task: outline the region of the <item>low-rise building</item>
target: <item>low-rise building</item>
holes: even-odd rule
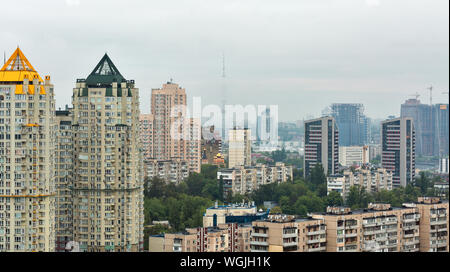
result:
[[[150,236],[149,241],[149,246],[150,252],[250,252],[250,246],[251,232],[252,228],[250,224],[243,224],[231,223],[229,224],[220,224],[216,227],[196,228],[190,228],[180,233],[166,234],[158,236]]]
[[[339,149],[339,163],[340,165],[348,167],[356,165],[361,166],[365,164],[369,163],[369,147],[367,146],[340,146]]]
[[[206,211],[203,217],[203,227],[215,227],[221,224],[236,223],[244,224],[245,223],[250,223],[256,220],[260,220],[266,218],[268,215],[269,211],[263,212],[258,212],[256,207],[254,203],[248,203],[225,205],[221,205],[219,206],[216,201],[215,206],[206,209]]]
[[[254,166],[243,166],[227,169],[220,169],[217,174],[218,180],[222,179],[223,181],[224,195],[233,194],[243,194],[250,193],[257,189],[262,185],[273,183],[283,183],[293,179],[293,170],[292,166],[287,166],[283,163],[276,163],[276,166],[269,166],[261,164]]]

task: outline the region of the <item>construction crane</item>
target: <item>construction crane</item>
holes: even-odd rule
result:
[[[417,91],[415,94],[411,94],[410,96],[415,97],[416,100],[419,100],[417,99],[421,96],[420,95]]]
[[[430,92],[430,105],[432,105],[432,96],[433,86],[429,86],[431,87],[427,88]]]

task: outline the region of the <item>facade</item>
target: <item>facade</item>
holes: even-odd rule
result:
[[[410,208],[406,207],[398,208],[391,208],[389,204],[369,204],[368,209],[355,211],[351,211],[350,208],[338,207],[328,207],[326,213],[322,214],[313,214],[312,218],[324,220],[327,228],[326,242],[327,248],[326,252],[418,252],[420,247],[419,232],[420,214],[416,208]]]
[[[415,130],[414,123],[412,118],[396,118],[394,119],[390,119],[382,122],[382,158],[381,156],[382,167],[393,173],[393,186],[397,187],[401,186],[404,187],[408,184],[414,181],[415,175]]]
[[[421,215],[420,228],[420,251],[425,252],[449,252],[449,206],[448,202],[442,202],[439,198],[427,197],[418,198],[417,207]]]
[[[331,104],[331,116],[335,118],[340,135],[339,140],[339,146],[362,146],[367,144],[369,140],[369,131],[370,127],[369,120],[364,114],[364,106],[361,104]]]
[[[304,176],[305,178],[309,177],[311,171],[317,164],[321,164],[324,169],[325,175],[330,174],[332,175],[336,173],[339,165],[339,134],[337,125],[333,117],[323,117],[321,118],[305,121],[305,145],[304,168]]]
[[[293,170],[292,166],[287,166],[283,163],[276,163],[276,166],[269,166],[262,164],[258,164],[255,166],[250,166],[246,167],[242,166],[233,168],[221,169],[217,172],[217,180],[223,180],[223,184],[224,196],[228,196],[230,194],[243,194],[250,193],[259,188],[260,186],[272,183],[283,183],[293,179]]]
[[[177,84],[168,81],[161,89],[152,89],[151,105],[151,113],[153,117],[153,141],[152,145],[153,155],[153,159],[167,161],[175,158],[188,161],[190,171],[199,173],[201,170],[201,123],[198,119],[188,118],[186,111],[187,102],[186,97],[186,91]]]
[[[353,172],[348,170],[344,171],[343,174],[338,174],[327,177],[327,190],[328,194],[332,191],[336,191],[340,193],[343,198],[346,199],[352,186],[363,186],[368,193],[378,192],[382,190],[387,190],[389,191],[393,189],[393,179],[392,174],[385,169],[381,168],[376,169],[357,169]]]
[[[72,195],[73,179],[74,174],[73,169],[73,154],[74,150],[73,145],[73,133],[72,126],[73,114],[73,109],[66,107],[66,110],[57,110],[56,113],[56,164],[55,168],[56,178],[56,188],[57,192],[56,201],[56,223],[55,227],[56,235],[56,244],[55,251],[60,252],[65,252],[65,249],[68,243],[73,240],[73,218],[72,214],[73,206],[73,199]]]
[[[228,224],[222,224],[215,227],[196,228],[186,229],[186,232],[171,234],[165,234],[162,248],[150,246],[154,250],[158,252],[162,251],[163,252],[250,252],[251,225],[247,225],[232,223]],[[150,237],[149,243],[150,245],[154,244],[158,245],[162,242],[157,238]]]
[[[379,144],[373,144],[369,145],[369,162],[373,160],[374,159],[379,156],[381,159],[381,153],[382,155],[381,149],[381,145]]]
[[[152,114],[141,114],[139,120],[140,126],[139,130],[140,134],[140,138],[143,156],[144,160],[151,160],[153,157],[153,125],[154,119]]]
[[[54,87],[50,81],[50,76],[46,76],[43,80],[18,47],[0,70],[0,252],[51,252],[55,250],[55,203],[56,199],[55,162],[55,112]]]
[[[149,160],[144,162],[145,168],[145,177],[152,179],[155,177],[157,177],[168,182],[178,184],[189,177],[189,166],[187,160],[173,159],[171,160]]]
[[[369,163],[369,147],[367,146],[339,146],[339,163],[343,166],[348,167],[358,165],[356,166],[361,166],[365,164]]]
[[[229,130],[229,135],[228,139],[229,143],[228,154],[228,167],[231,168],[238,166],[251,166],[251,130],[246,128],[242,129],[234,128]]]
[[[252,224],[253,229],[251,243],[251,252],[324,252],[326,249],[326,238],[327,228],[322,219],[295,219],[295,217],[287,215],[270,215],[266,220],[254,221]]]
[[[118,252],[143,250],[143,180],[142,157],[140,153],[139,128],[139,92],[135,85],[133,80],[127,80],[123,77],[107,55],[105,54],[93,71],[86,79],[78,79],[73,92],[74,177],[73,188],[73,221],[74,241],[78,243],[81,251],[98,252],[111,251]]]

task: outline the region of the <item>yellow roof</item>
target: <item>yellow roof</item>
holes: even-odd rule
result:
[[[3,66],[0,70],[0,82],[23,82],[24,79],[27,78],[31,81],[36,78],[41,82],[44,82],[40,76],[19,48],[17,48],[8,60]]]

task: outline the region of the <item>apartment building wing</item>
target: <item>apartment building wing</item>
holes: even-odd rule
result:
[[[297,219],[293,216],[287,215],[270,215],[267,219],[252,222],[253,229],[251,243],[251,252],[320,252],[326,250],[326,227],[322,219]]]
[[[430,197],[420,197],[416,205],[421,215],[420,228],[420,251],[425,252],[449,252],[449,205],[448,201],[442,201],[438,198]]]

